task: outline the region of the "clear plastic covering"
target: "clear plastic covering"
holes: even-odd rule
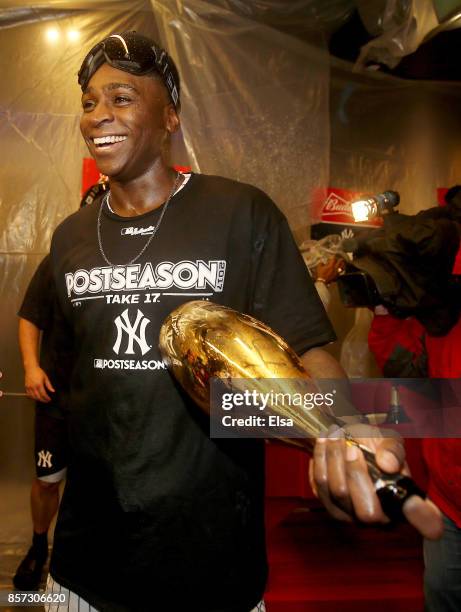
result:
[[[390,77],[381,73],[361,74],[352,73],[349,65],[336,60],[332,65],[330,87],[331,130],[330,169],[330,186],[374,195],[390,188],[399,191],[401,198],[399,208],[401,212],[412,214],[437,204],[437,188],[461,183],[461,118],[458,111],[461,103],[461,86],[456,83],[447,83],[407,81]]]
[[[0,385],[5,391],[23,391],[23,375],[17,347],[17,312],[27,285],[39,262],[48,251],[52,232],[59,222],[78,208],[81,188],[82,158],[88,155],[79,131],[80,97],[76,76],[86,49],[111,32],[136,28],[153,35],[157,34],[151,8],[142,2],[130,2],[127,11],[99,10],[91,13],[71,11],[67,18],[40,21],[40,10],[35,11],[37,19],[23,21],[24,13],[18,15],[18,25],[12,27],[11,18],[7,28],[0,29],[0,71],[2,75],[2,86],[0,90],[0,139],[2,150],[2,163],[0,167],[0,290],[2,298],[0,304],[0,368],[4,375]]]
[[[151,2],[81,2],[58,0],[40,9],[32,2],[3,2],[0,6],[0,67],[2,74],[0,136],[4,160],[0,170],[0,249],[1,321],[0,370],[4,371],[2,390],[19,392],[23,390],[23,376],[17,347],[16,314],[28,282],[40,260],[47,253],[54,228],[79,206],[83,158],[88,155],[79,132],[80,92],[75,78],[86,51],[107,34],[133,29],[161,40],[176,60],[183,76],[183,120],[187,154],[180,134],[173,144],[173,161],[180,164],[191,163],[194,170],[224,175],[255,184],[268,192],[279,204],[300,236],[306,239],[309,222],[309,204],[313,190],[328,184],[329,117],[328,112],[329,67],[326,53],[321,50],[324,38],[318,23],[340,23],[350,9],[350,2],[331,0],[331,21],[314,0],[295,1],[288,13],[284,12],[285,3],[260,0],[249,10],[247,3],[227,1]]]
[[[384,64],[390,67],[395,67],[404,56],[414,52],[423,41],[427,34],[437,27],[439,23],[433,1],[427,0],[381,0],[377,2],[369,2],[369,0],[358,0],[359,13],[367,29],[377,37],[362,47],[356,66],[359,70],[369,63],[377,63]]]
[[[338,255],[347,260],[349,257],[347,253],[342,250],[343,237],[338,234],[329,235],[319,240],[305,240],[299,247],[306,265],[312,273],[319,263],[325,264],[334,256]]]
[[[310,221],[308,205],[313,191],[327,184],[329,137],[328,101],[329,66],[326,54],[317,47],[252,18],[251,12],[242,2],[190,0],[186,3],[173,3],[168,0],[154,0],[153,4],[162,40],[177,62],[182,77],[184,99],[182,117],[185,140],[193,167],[200,171],[229,177],[256,185],[268,193],[285,212],[295,232],[306,237],[306,228]],[[256,4],[265,17],[263,6],[274,8],[277,3],[261,2]],[[318,33],[312,33],[312,39],[318,44]],[[230,10],[236,4],[238,12]]]
[[[401,211],[412,212],[435,204],[435,188],[460,182],[461,168],[459,108],[461,89],[458,85],[411,83],[376,74],[353,74],[350,65],[329,58],[324,48],[326,35],[346,19],[353,7],[349,0],[298,0],[288,3],[282,0],[222,0],[89,1],[57,0],[40,9],[32,2],[4,1],[0,3],[0,69],[2,74],[0,134],[3,161],[0,171],[0,261],[1,319],[0,368],[4,373],[1,388],[21,392],[23,384],[16,334],[16,313],[27,284],[40,259],[46,254],[54,227],[77,207],[80,199],[82,159],[87,153],[79,132],[80,92],[75,78],[81,61],[89,47],[110,33],[133,29],[159,39],[175,59],[182,75],[182,121],[185,146],[180,134],[173,145],[174,161],[205,173],[219,174],[255,184],[269,193],[286,214],[299,242],[307,239],[309,223],[320,220],[320,210],[312,205],[329,186],[372,193],[388,189],[401,191]]]

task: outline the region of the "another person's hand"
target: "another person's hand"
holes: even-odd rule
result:
[[[25,376],[25,387],[27,396],[32,399],[42,402],[47,403],[51,401],[51,398],[48,394],[48,392],[55,392],[55,391],[45,371],[38,366],[27,368]]]
[[[344,270],[345,264],[344,260],[337,256],[333,256],[325,263],[319,263],[315,268],[313,275],[315,281],[323,282],[328,284],[336,280],[339,274]]]
[[[364,523],[388,523],[389,519],[383,512],[367,467],[363,453],[357,447],[346,444],[345,439],[340,437],[318,438],[309,468],[310,483],[315,495],[320,499],[332,516],[340,520],[351,521],[355,518]],[[401,438],[383,437],[363,438],[366,434],[365,425],[364,428],[360,434],[353,434],[356,440],[375,453],[377,465],[382,471],[393,474],[398,473],[409,475],[408,468],[405,463],[405,451]],[[443,525],[440,511],[430,500],[412,496],[404,503],[403,512],[407,520],[426,538],[437,539],[442,535]]]

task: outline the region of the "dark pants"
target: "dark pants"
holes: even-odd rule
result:
[[[461,530],[448,517],[444,516],[444,533],[440,541],[424,541],[424,550],[425,572],[424,578],[425,606],[426,612],[461,612]]]

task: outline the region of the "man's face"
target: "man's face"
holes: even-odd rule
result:
[[[91,154],[94,158],[100,171],[114,179],[125,182],[144,175],[158,163],[169,134],[178,128],[179,120],[175,110],[161,81],[151,76],[136,76],[114,68],[104,63],[91,78],[85,91],[82,96],[82,114],[80,124],[82,134]]]

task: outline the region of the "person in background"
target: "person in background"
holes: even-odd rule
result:
[[[42,572],[48,556],[48,531],[59,504],[59,485],[66,473],[67,457],[67,442],[66,425],[62,408],[63,394],[67,384],[66,373],[63,369],[63,356],[56,354],[56,345],[60,339],[56,338],[55,313],[55,297],[54,284],[51,272],[49,256],[46,256],[37,269],[29,285],[19,312],[19,342],[25,375],[25,387],[27,396],[36,401],[35,418],[35,461],[36,475],[31,488],[31,509],[33,529],[32,545],[17,569],[13,579],[14,586],[19,590],[28,591],[37,590],[41,580]]]
[[[460,432],[453,431],[454,438],[427,438],[422,440],[423,454],[429,475],[428,496],[443,512],[444,530],[442,538],[436,541],[424,539],[424,559],[425,565],[424,582],[425,604],[427,612],[458,612],[461,608],[461,447]],[[461,379],[461,320],[456,324],[446,336],[436,337],[427,334],[422,324],[413,318],[403,320],[394,318],[381,306],[376,309],[369,336],[369,346],[385,376],[414,378],[423,377]]]
[[[26,555],[19,565],[13,578],[13,584],[18,590],[33,591],[38,589],[48,556],[48,532],[59,505],[59,484],[66,476],[67,456],[67,436],[64,401],[70,372],[67,338],[59,337],[60,328],[55,319],[59,314],[56,310],[56,293],[48,254],[41,262],[28,286],[24,299],[19,311],[19,343],[25,375],[25,387],[27,396],[36,401],[35,418],[35,462],[36,476],[31,485],[31,511],[33,530],[32,543]],[[85,191],[80,204],[80,208],[98,201],[103,196],[106,186],[105,176],[100,181]]]
[[[458,612],[461,608],[461,444],[459,427],[455,424],[452,430],[452,438],[427,438],[422,441],[423,453],[429,476],[428,495],[443,513],[444,527],[443,537],[437,541],[424,540],[424,557],[425,567],[424,582],[425,604],[427,612]],[[437,379],[461,379],[461,319],[443,336],[432,336],[416,318],[398,319],[390,315],[385,307],[381,305],[376,307],[369,335],[369,345],[384,376],[394,378],[412,378],[429,377]],[[454,222],[461,223],[461,186],[457,185],[449,189],[445,197],[446,207],[434,209],[434,213],[447,214]],[[461,247],[453,265],[453,275],[461,275]],[[454,414],[461,412],[461,405],[444,405],[445,409]],[[451,404],[457,393],[451,394]]]

